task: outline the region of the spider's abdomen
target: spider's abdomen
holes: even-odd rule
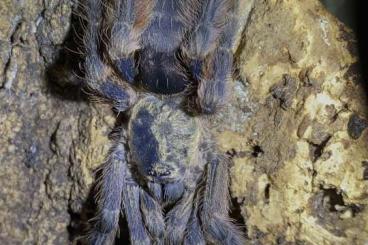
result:
[[[179,93],[185,90],[188,84],[188,80],[182,69],[179,60],[175,57],[175,53],[157,52],[150,49],[146,49],[141,52],[140,57],[139,68],[140,66],[138,78],[139,85],[151,92],[162,94],[172,94]]]
[[[133,109],[129,125],[129,146],[131,153],[132,159],[137,166],[140,173],[151,181],[166,183],[178,181],[184,177],[187,169],[193,164],[193,157],[195,157],[200,135],[199,127],[195,119],[182,112],[175,103],[162,101],[155,97],[151,96],[140,100]]]

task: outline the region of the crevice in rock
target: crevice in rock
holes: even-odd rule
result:
[[[58,147],[57,137],[57,133],[60,126],[60,121],[59,121],[56,126],[55,130],[52,133],[50,137],[49,147],[54,154],[58,154],[58,149],[59,145]]]
[[[363,180],[368,180],[368,161],[364,161],[362,162],[363,172]]]
[[[322,187],[324,198],[325,201],[328,202],[329,207],[329,211],[333,212],[337,212],[336,205],[341,206],[345,206],[345,204],[341,191],[339,191],[335,188],[331,188],[325,189]],[[326,202],[325,204],[327,204]]]
[[[83,61],[83,58],[80,52],[75,51],[75,49],[83,46],[83,40],[81,40],[80,36],[84,36],[84,29],[83,25],[86,25],[78,14],[80,6],[75,5],[71,17],[71,25],[72,27],[67,34],[63,44],[59,46],[55,46],[55,50],[57,50],[55,61],[50,64],[45,63],[47,66],[46,75],[48,90],[53,96],[60,97],[64,100],[77,101],[77,102],[88,101],[87,96],[83,91],[83,81],[84,73],[81,65]],[[42,55],[41,50],[40,53]]]
[[[310,153],[313,164],[315,162],[323,155],[324,151],[324,150],[332,136],[330,135],[329,135],[319,144],[314,143],[310,141],[307,142],[310,144]]]
[[[10,90],[12,86],[12,84],[15,78],[17,70],[17,64],[14,62],[12,62],[13,56],[13,47],[11,47],[9,55],[9,59],[6,61],[3,74],[4,74],[4,79],[1,84],[0,89],[5,89]]]
[[[242,214],[241,208],[243,205],[243,201],[239,202],[238,198],[232,198],[231,200],[231,204],[230,215],[229,213],[230,218],[234,220],[237,225],[238,223],[239,227],[243,233],[243,234],[247,234],[247,229],[246,225],[245,220]]]
[[[80,220],[82,219],[80,214],[73,211],[69,203],[68,209],[69,210],[67,210],[70,217],[70,221],[67,227],[67,230],[69,234],[69,239],[70,241],[74,241],[80,234],[81,226]],[[76,243],[79,244],[79,242]]]
[[[270,189],[271,185],[268,183],[265,188],[264,192],[264,196],[266,204],[270,203],[269,202],[270,196]]]
[[[73,200],[70,192],[70,197],[68,201],[68,213],[70,217],[70,221],[67,227],[67,230],[69,234],[69,241],[74,242],[77,244],[85,244],[86,236],[91,226],[90,220],[94,218],[96,214],[97,210],[97,206],[94,199],[94,193],[95,185],[91,187],[91,188],[86,199],[84,199],[82,204],[80,208],[72,207],[79,204],[76,204],[77,200]],[[79,201],[82,202],[82,200]]]
[[[352,213],[352,217],[354,217],[364,209],[364,206],[363,206],[356,204],[346,204],[341,190],[339,190],[336,188],[325,188],[321,187],[321,189],[323,193],[323,203],[326,208],[331,212],[335,212],[340,213],[345,211],[349,209]]]
[[[234,148],[232,148],[226,152],[226,154],[229,158],[233,158],[237,156],[238,153],[237,152]]]
[[[232,148],[226,152],[226,155],[231,159],[235,158],[239,158],[252,157],[254,153],[254,151],[239,151],[233,148]]]
[[[252,147],[252,156],[256,158],[259,157],[264,154],[264,152],[261,146],[257,145],[256,145]]]

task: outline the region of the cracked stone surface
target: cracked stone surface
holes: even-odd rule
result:
[[[368,108],[366,95],[357,68],[356,43],[352,32],[324,9],[319,1],[241,0],[240,19],[244,27],[239,32],[238,45],[235,51],[237,73],[233,84],[234,92],[231,102],[224,112],[214,118],[219,143],[224,151],[231,152],[234,162],[232,169],[232,195],[238,203],[237,207],[244,219],[250,244],[368,244],[368,155],[367,146]],[[1,0],[0,5],[0,168],[0,244],[70,244],[75,237],[81,234],[85,222],[91,215],[93,203],[90,191],[94,181],[94,171],[102,162],[109,147],[109,135],[117,118],[107,106],[90,103],[79,89],[80,80],[69,71],[80,62],[68,51],[79,30],[75,25],[76,2],[69,0]]]
[[[255,102],[257,110],[244,124],[244,133],[224,132],[218,135],[225,150],[233,149],[235,153],[254,153],[234,155],[235,165],[232,170],[233,181],[232,188],[233,194],[241,204],[241,213],[245,218],[249,239],[256,244],[366,244],[368,240],[368,184],[366,176],[367,170],[367,101],[365,89],[358,73],[354,36],[347,28],[334,17],[327,13],[318,1],[256,1],[250,15],[248,24],[238,51],[238,65],[240,69],[240,78],[247,81],[249,100]]]

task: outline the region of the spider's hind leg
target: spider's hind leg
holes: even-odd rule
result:
[[[213,114],[215,113],[226,104],[229,94],[229,83],[231,79],[232,75],[232,71],[233,57],[232,51],[226,48],[219,47],[208,57],[206,58],[202,72],[201,79],[197,91],[197,99],[196,103],[202,113],[207,114]]]
[[[229,82],[232,76],[233,66],[233,55],[232,50],[234,43],[234,37],[238,26],[235,11],[237,7],[237,0],[207,0],[202,3],[200,12],[194,12],[194,19],[198,19],[196,27],[182,48],[184,53],[187,58],[187,64],[189,71],[198,84],[196,104],[200,112],[207,114],[212,114],[216,112],[227,102]],[[185,11],[191,13],[194,11]]]
[[[108,45],[107,50],[111,60],[112,60],[113,64],[125,81],[126,81],[132,84],[137,73],[135,58],[134,56],[135,52],[141,48],[141,35],[147,27],[150,22],[152,9],[155,5],[155,0],[114,0],[111,6],[107,8],[106,23],[106,29],[109,30],[108,37]]]
[[[92,92],[92,94],[100,101],[112,103],[116,111],[121,112],[126,110],[136,101],[136,95],[133,89],[125,82],[120,79],[102,58],[101,52],[101,46],[102,42],[100,33],[101,31],[101,26],[103,18],[103,7],[100,0],[87,0],[85,7],[85,10],[88,23],[84,40],[85,52],[86,54],[84,66],[85,70],[85,78],[87,90]]]

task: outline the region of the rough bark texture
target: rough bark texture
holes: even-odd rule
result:
[[[317,0],[300,1],[288,0],[242,0],[240,14],[244,29],[239,35],[239,46],[236,51],[238,69],[232,102],[224,112],[216,118],[219,143],[223,149],[234,155],[234,165],[232,169],[232,194],[237,201],[246,225],[250,243],[255,244],[366,244],[368,240],[368,154],[367,147],[368,107],[365,91],[357,70],[354,35],[325,10]],[[63,70],[77,65],[64,50],[73,35],[75,2],[68,0],[43,0],[29,1],[1,0],[0,5],[0,239],[0,244],[68,244],[80,231],[91,210],[90,191],[94,178],[93,172],[101,163],[109,147],[108,135],[114,125],[116,116],[106,106],[89,103],[78,90],[78,81]]]

